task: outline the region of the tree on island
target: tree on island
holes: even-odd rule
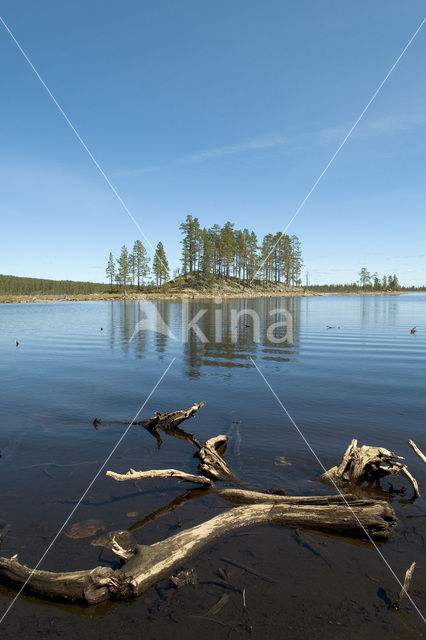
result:
[[[108,261],[106,269],[106,275],[110,282],[110,287],[112,293],[112,288],[115,275],[115,263],[114,258],[112,253],[110,252]]]
[[[379,278],[377,273],[374,273],[372,277],[373,279],[373,289],[376,290],[381,290],[382,288],[382,284]]]
[[[202,233],[198,218],[194,218],[188,214],[186,220],[180,225],[180,229],[183,235],[182,246],[182,257],[183,271],[186,273],[191,273],[195,271],[199,268],[201,248],[202,248]]]
[[[134,244],[133,251],[134,268],[135,272],[135,276],[137,280],[137,286],[140,290],[141,281],[148,276],[150,270],[149,267],[149,259],[146,250],[144,246],[140,240],[136,240]]]
[[[153,272],[155,276],[157,285],[161,285],[164,282],[168,280],[170,273],[169,267],[164,248],[161,240],[157,245],[154,257],[153,264]]]
[[[401,287],[400,286],[397,276],[395,274],[392,276],[388,276],[388,285],[391,290],[397,290]]]
[[[123,244],[121,251],[120,256],[117,260],[117,265],[116,280],[119,285],[122,286],[124,292],[126,293],[126,287],[131,283],[130,276],[130,262],[128,249]]]
[[[371,275],[365,267],[362,267],[359,273],[359,278],[360,286],[363,288],[371,284]]]
[[[234,224],[228,221],[221,227],[217,223],[209,229],[201,228],[198,219],[188,215],[185,221],[179,226],[183,236],[182,243],[182,270],[184,274],[200,271],[207,276],[218,276],[234,277],[245,280],[250,280],[257,278],[278,283],[283,281],[287,284],[293,286],[301,283],[300,273],[303,262],[302,257],[300,240],[296,235],[290,236],[281,233],[267,234],[264,238],[259,252],[258,240],[255,233],[247,229],[234,229]]]

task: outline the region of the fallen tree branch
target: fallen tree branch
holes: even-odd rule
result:
[[[200,448],[201,444],[195,439],[193,435],[185,432],[179,428],[179,424],[188,419],[194,416],[197,411],[205,405],[204,401],[199,403],[194,403],[188,410],[180,410],[163,414],[159,412],[155,412],[155,415],[143,421],[135,422],[126,422],[126,424],[136,425],[145,427],[151,434],[158,437],[158,430],[162,430],[169,435],[191,442]]]
[[[126,474],[121,474],[111,471],[107,471],[106,475],[118,481],[123,481],[136,480],[157,477],[164,477],[162,478],[172,477],[177,479],[202,485],[207,487],[211,487],[213,483],[210,479],[203,476],[190,474],[174,469],[140,471],[135,471],[134,469],[130,469]]]
[[[350,494],[323,496],[293,496],[279,495],[268,493],[238,489],[229,489],[220,490],[218,493],[221,497],[230,501],[236,504],[274,503],[301,504],[308,504],[320,506],[324,506],[334,504],[343,504],[352,502],[358,500]]]
[[[352,515],[344,504],[315,505],[311,504],[254,504],[235,507],[205,522],[149,546],[137,545],[127,559],[130,550],[121,547],[118,533],[114,540],[116,549],[126,561],[123,567],[114,571],[106,567],[97,567],[93,570],[64,573],[56,573],[31,569],[19,563],[17,558],[0,558],[0,577],[21,586],[28,580],[27,588],[41,595],[71,600],[81,600],[89,604],[94,604],[110,598],[124,599],[137,596],[182,565],[192,556],[218,538],[242,527],[269,524],[311,528],[317,530],[364,538],[366,529],[373,539],[382,540],[391,537],[396,520],[392,507],[383,501],[354,501],[351,505]],[[364,525],[362,529],[357,519]]]
[[[134,525],[133,529],[143,526],[146,522],[171,511],[191,497],[200,494],[207,495],[210,490],[225,499],[238,505],[205,522],[148,546],[138,545],[128,531],[115,531],[97,538],[92,544],[110,549],[124,562],[119,570],[100,566],[90,570],[61,573],[33,570],[19,562],[17,556],[10,558],[0,558],[0,577],[19,586],[23,585],[39,595],[94,604],[110,599],[125,599],[139,595],[186,562],[189,558],[220,537],[243,527],[271,524],[308,529],[352,537],[385,540],[392,535],[396,522],[395,511],[385,500],[360,500],[352,495],[314,496],[290,496],[247,490],[243,488],[216,490],[213,481],[237,481],[222,456],[227,448],[227,436],[220,435],[203,443],[178,427],[180,423],[195,414],[205,403],[197,403],[188,409],[165,414],[158,414],[138,424],[145,427],[159,440],[158,430],[192,443],[197,449],[199,476],[172,469],[140,471],[130,469],[125,475],[110,471],[106,474],[118,481],[157,477],[173,477],[203,485],[189,496],[189,492]],[[371,477],[388,475],[406,469],[391,452],[384,449],[365,447],[358,449],[354,440],[347,451],[341,465],[328,472],[345,481],[361,481]],[[370,453],[366,465],[360,453]]]
[[[422,452],[412,440],[408,440],[408,442],[415,452],[421,459],[426,465],[426,457]]]

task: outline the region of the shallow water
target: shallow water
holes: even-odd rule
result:
[[[230,437],[226,460],[243,482],[264,488],[283,487],[291,494],[331,493],[315,480],[323,469],[338,463],[353,436],[361,443],[383,446],[403,455],[424,492],[426,468],[406,443],[411,437],[425,452],[426,294],[409,294],[401,296],[317,297],[312,298],[228,300],[222,304],[209,300],[190,301],[187,310],[190,318],[203,311],[198,325],[209,342],[203,342],[193,333],[182,343],[182,303],[159,301],[153,305],[169,328],[169,335],[151,330],[162,326],[154,318],[146,331],[138,323],[147,315],[137,302],[105,302],[2,305],[0,309],[1,388],[0,467],[0,525],[13,525],[2,545],[2,556],[19,552],[20,561],[34,567],[127,427],[125,421],[132,420],[173,358],[173,364],[146,404],[139,418],[188,406],[203,399],[207,404],[185,428],[201,439],[227,432]],[[388,566],[370,545],[278,527],[259,527],[236,533],[213,544],[183,568],[195,568],[200,584],[183,588],[175,595],[168,578],[135,601],[87,608],[43,602],[27,595],[19,597],[0,628],[1,638],[51,638],[175,637],[238,638],[377,638],[423,637],[426,627],[412,605],[407,601],[399,615],[388,608],[400,589]],[[105,476],[105,469],[124,472],[131,468],[176,468],[195,473],[196,465],[190,445],[164,436],[161,449],[145,430],[131,427],[69,522],[103,521],[107,530],[131,528],[139,542],[149,544],[206,519],[228,507],[215,498],[194,492],[172,480],[152,479],[137,484],[117,483]],[[394,537],[380,548],[388,563],[401,579],[412,560],[418,563],[410,593],[425,616],[425,500],[409,501],[410,489],[392,500],[400,522]],[[90,544],[91,538],[72,539],[62,533],[42,562],[42,569],[71,570],[115,562],[114,555]],[[273,344],[265,334],[270,322],[276,322],[275,309],[287,309],[293,319],[291,340]],[[225,592],[218,583],[217,569],[226,569],[231,586],[228,602],[217,615],[202,618]],[[253,358],[307,440],[289,420],[249,359]],[[0,618],[16,592],[0,587]],[[252,315],[240,316],[237,329],[232,330],[231,311],[251,310]],[[176,507],[164,516],[147,517],[175,499]],[[259,342],[253,342],[257,316],[260,320]],[[274,464],[281,455],[292,465]],[[286,336],[283,328],[272,334],[278,339]],[[95,417],[103,420],[96,430],[91,422]],[[247,610],[241,605],[244,588]],[[313,457],[306,440],[319,457]]]

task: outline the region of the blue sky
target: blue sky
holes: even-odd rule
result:
[[[253,228],[259,236],[282,230],[425,15],[425,2],[380,0],[373,3],[318,0],[241,0],[205,2],[198,0],[44,1],[3,0],[1,14],[153,245],[162,239],[172,267],[178,266],[180,251],[179,223],[190,213],[206,226],[231,220],[239,227]],[[425,212],[426,90],[425,81],[426,25],[421,32],[289,230],[300,237],[311,283],[356,281],[360,266],[381,273],[397,273],[403,283],[426,284]],[[0,164],[0,214],[2,218],[0,273],[44,277],[104,281],[107,253],[118,254],[123,243],[130,247],[140,234],[106,184],[3,27],[0,27],[1,129]]]

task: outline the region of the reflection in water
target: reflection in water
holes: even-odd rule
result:
[[[297,298],[218,299],[214,300],[203,300],[119,302],[111,302],[109,337],[112,349],[118,344],[125,353],[133,352],[138,357],[143,357],[145,353],[154,351],[162,357],[170,346],[168,341],[173,340],[177,349],[183,353],[187,376],[192,378],[201,376],[203,367],[240,368],[251,367],[250,357],[260,357],[264,360],[276,362],[286,362],[296,357],[300,323],[301,299]]]
[[[296,357],[300,322],[300,298],[259,298],[255,299],[237,299],[225,300],[219,305],[211,302],[197,301],[192,304],[192,316],[202,309],[208,310],[200,319],[198,325],[209,341],[203,342],[191,331],[188,340],[184,345],[184,356],[187,367],[187,374],[191,377],[199,377],[203,366],[234,368],[232,367],[246,368],[251,367],[250,357],[260,356],[264,360],[272,360],[276,362],[285,362]],[[288,317],[290,313],[291,323],[287,322]]]
[[[392,325],[396,326],[398,318],[397,312],[398,310],[398,296],[393,295],[383,296],[362,295],[360,298],[360,320],[361,327],[366,326],[373,320],[377,324],[381,323],[387,326]]]

